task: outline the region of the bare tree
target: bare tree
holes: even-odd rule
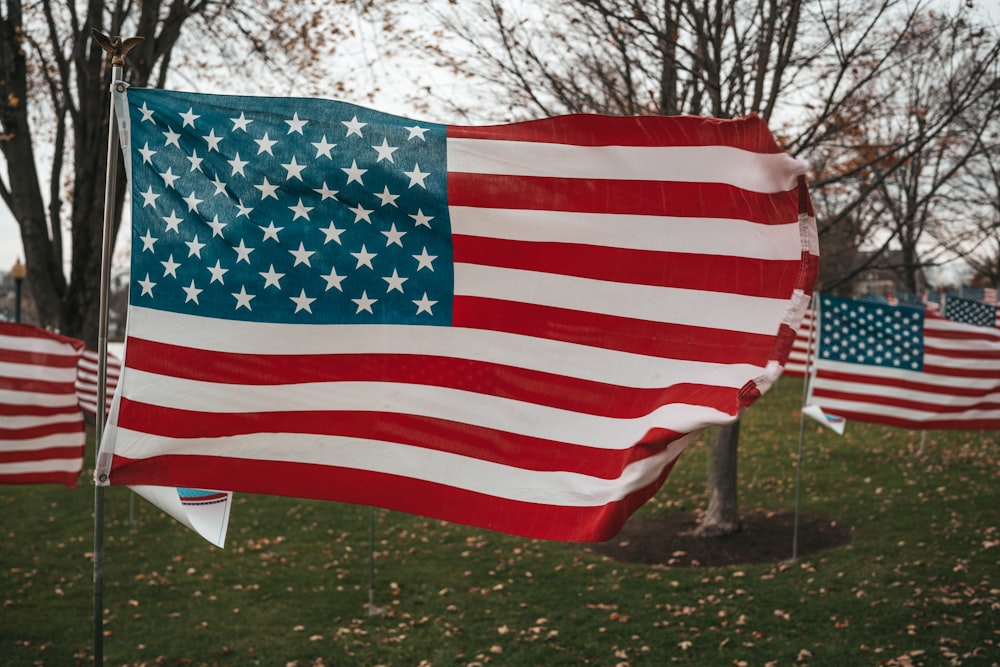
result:
[[[128,54],[126,70],[130,84],[163,86],[172,64],[181,61],[207,72],[220,69],[244,77],[252,63],[274,66],[281,62],[295,72],[336,46],[310,34],[318,30],[319,4],[312,2],[290,4],[244,0],[89,0],[84,3],[73,0],[5,1],[0,14],[0,144],[7,170],[0,180],[0,195],[20,227],[28,273],[41,324],[84,339],[90,346],[96,344],[106,165],[109,69],[103,50],[90,38],[92,27],[111,35],[142,36],[145,40]],[[179,48],[188,33],[197,33],[197,53]],[[68,227],[72,247],[63,248],[63,227]],[[121,210],[125,187],[119,187],[115,211]],[[344,0],[348,12],[356,9]]]

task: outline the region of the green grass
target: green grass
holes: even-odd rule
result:
[[[790,562],[693,569],[624,565],[588,554],[576,545],[528,540],[393,512],[375,510],[375,603],[385,614],[369,615],[369,507],[262,496],[237,495],[226,550],[215,549],[144,501],[117,487],[106,490],[104,651],[108,665],[647,665],[994,665],[1000,663],[1000,447],[996,432],[928,432],[923,446],[919,432],[850,423],[842,439],[810,422],[805,443],[801,510],[826,514],[855,531],[851,544]],[[0,664],[7,666],[92,664],[92,489],[87,470],[78,488],[0,486],[0,597]],[[740,505],[788,512],[793,507],[801,382],[786,378],[746,414],[741,432]],[[660,493],[640,512],[661,513],[705,506],[705,445],[690,447]]]

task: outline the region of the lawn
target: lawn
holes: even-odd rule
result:
[[[214,548],[123,487],[106,490],[104,651],[107,665],[406,665],[747,665],[1000,665],[1000,436],[995,432],[919,432],[849,423],[843,439],[811,422],[806,428],[801,496],[803,512],[820,513],[852,531],[850,544],[797,558],[723,567],[679,567],[618,563],[577,545],[530,540],[368,507],[265,496],[237,495],[225,550]],[[0,486],[0,584],[0,665],[92,665],[93,490],[88,469],[76,489],[50,486]],[[794,503],[801,381],[784,379],[744,416],[740,455],[740,506],[790,513]],[[664,487],[638,514],[645,517],[703,507],[707,448],[702,441],[687,450]],[[371,565],[374,569],[373,611],[369,606]],[[374,519],[374,549],[368,535]]]

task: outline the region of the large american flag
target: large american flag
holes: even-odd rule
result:
[[[814,282],[818,257],[815,228],[803,177],[806,166],[782,152],[759,117],[728,121],[689,117],[620,118],[580,115],[493,127],[457,127],[415,121],[329,100],[226,97],[132,88],[116,99],[132,192],[132,261],[126,361],[96,475],[101,483],[170,485],[298,496],[371,504],[532,537],[572,540],[606,540],[659,488],[692,434],[709,425],[731,422],[778,377]]]
[[[823,295],[820,299],[818,350],[807,402],[817,404],[830,413],[857,420],[911,428],[934,429],[1000,429],[1000,330],[957,322],[918,308],[875,304]]]
[[[69,486],[75,486],[83,465],[85,430],[75,388],[77,365],[83,345],[81,341],[64,337],[27,324],[0,322],[0,484],[60,483]]]

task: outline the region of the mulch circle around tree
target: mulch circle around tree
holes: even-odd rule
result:
[[[619,534],[607,541],[583,546],[584,551],[604,556],[619,562],[676,567],[712,567],[784,561],[792,558],[794,514],[757,509],[745,509],[741,514],[741,529],[737,533],[719,537],[699,537],[694,534],[700,518],[699,512],[682,511],[632,517]],[[800,513],[798,521],[797,555],[801,557],[849,543],[852,538],[851,528],[824,515],[812,513]]]

